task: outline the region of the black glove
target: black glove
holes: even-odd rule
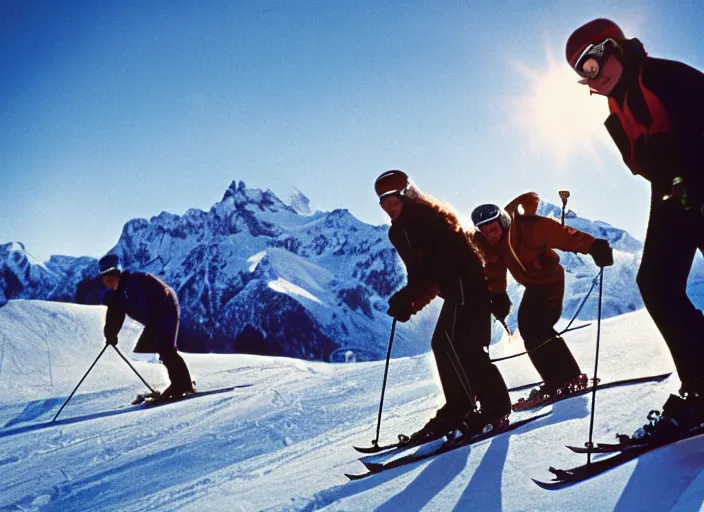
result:
[[[491,299],[491,312],[499,322],[504,322],[510,311],[512,303],[506,291],[498,293],[492,294]]]
[[[613,265],[614,261],[613,256],[613,249],[609,245],[608,241],[604,239],[596,239],[592,245],[589,253],[592,257],[596,265],[602,268]]]
[[[391,296],[388,302],[389,306],[387,313],[390,316],[401,322],[407,322],[413,313],[412,302],[409,294],[405,288],[400,290]]]
[[[109,345],[116,346],[118,342],[118,338],[115,334],[114,336],[106,336],[106,342],[105,340],[106,345]]]

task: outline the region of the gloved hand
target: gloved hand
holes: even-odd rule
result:
[[[387,313],[390,316],[401,322],[407,322],[413,313],[413,307],[412,302],[406,288],[403,288],[392,295],[388,301],[389,305]]]
[[[592,257],[596,265],[602,268],[604,267],[613,265],[614,261],[613,256],[613,249],[609,245],[608,241],[604,239],[596,239],[592,245],[589,253]]]
[[[685,210],[690,210],[692,206],[688,191],[688,187],[683,178],[678,176],[673,179],[671,191],[663,197],[663,201],[669,201],[674,199],[680,203]]]
[[[512,303],[506,291],[498,293],[493,293],[491,297],[491,312],[499,322],[504,322],[510,311]]]
[[[676,176],[672,181],[671,189],[669,193],[663,196],[663,201],[678,201],[685,211],[692,211],[697,214],[704,215],[704,198],[701,193],[702,187],[701,179],[693,179],[690,177],[686,179],[680,176]]]
[[[106,336],[106,342],[105,340],[106,345],[109,345],[116,346],[118,342],[118,338],[115,334],[115,336]]]

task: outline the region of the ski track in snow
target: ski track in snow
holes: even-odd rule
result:
[[[101,326],[101,310],[28,301],[21,305],[22,317],[38,322],[34,329],[21,329],[0,323],[3,359],[14,362],[0,367],[0,391],[11,400],[0,402],[0,510],[108,510],[163,511],[180,510],[277,511],[516,510],[659,510],[700,511],[704,500],[704,442],[700,439],[654,451],[611,472],[568,489],[549,492],[534,486],[529,477],[549,479],[548,465],[565,468],[584,463],[584,456],[570,452],[563,445],[584,443],[587,439],[592,394],[553,404],[551,415],[504,435],[356,482],[348,482],[343,473],[365,470],[351,445],[369,445],[376,432],[378,403],[385,362],[330,365],[283,358],[184,354],[201,391],[228,386],[250,386],[146,409],[128,404],[144,387],[115,353],[102,359],[54,424],[49,422],[98,352]],[[422,427],[442,401],[429,354],[391,361],[380,434],[382,444]],[[603,322],[600,376],[604,380],[654,374],[674,369],[662,343],[643,311]],[[630,433],[644,422],[647,411],[660,405],[680,385],[675,376],[665,381],[598,392],[594,440],[611,441],[617,433]],[[584,372],[592,372],[595,325],[565,336]],[[22,355],[46,347],[47,339],[53,358],[54,383],[27,380],[26,369],[45,376],[47,371]],[[537,380],[534,370],[521,358],[498,364],[510,386]],[[133,358],[133,364],[151,383],[164,382],[163,366]],[[521,341],[491,347],[498,354],[521,350]],[[513,401],[529,392],[512,392]]]

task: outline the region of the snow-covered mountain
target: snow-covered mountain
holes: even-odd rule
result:
[[[45,263],[40,262],[29,254],[22,243],[13,242],[0,245],[0,308],[12,299],[41,299],[72,302],[76,297],[78,285],[84,280],[95,276],[98,271],[97,261],[93,258],[85,257],[53,256]]]
[[[109,251],[120,255],[126,268],[150,272],[165,279],[177,291],[182,308],[180,347],[191,352],[230,352],[288,356],[312,360],[375,359],[385,357],[391,321],[385,313],[387,298],[406,281],[403,266],[387,239],[387,227],[364,224],[344,209],[311,213],[310,201],[297,190],[286,204],[269,190],[250,189],[241,181],[230,184],[222,199],[207,211],[191,209],[181,216],[164,212],[150,219],[133,219],[125,225],[118,243]],[[45,264],[35,261],[18,242],[0,246],[0,305],[17,298],[71,301],[84,304],[99,304],[102,290],[95,259],[54,256]],[[571,210],[566,213],[567,224],[608,240],[616,251],[616,264],[605,272],[603,314],[607,318],[643,307],[635,282],[642,244],[624,231],[601,222],[582,219]],[[591,286],[598,270],[589,256],[564,253],[561,258],[568,272],[563,316],[571,317]],[[425,353],[440,304],[439,298],[410,322],[399,326],[393,352],[397,356]],[[579,315],[581,319],[594,319],[597,311],[597,287]],[[560,207],[542,202],[538,214],[560,218]],[[512,282],[509,293],[517,306],[523,289]],[[509,318],[509,325],[515,329],[516,306]]]

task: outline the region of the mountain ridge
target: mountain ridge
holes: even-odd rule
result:
[[[390,319],[385,313],[387,298],[405,282],[405,268],[387,239],[387,225],[367,225],[342,208],[327,212],[313,211],[306,196],[297,189],[289,205],[269,190],[248,189],[243,181],[233,181],[222,196],[208,211],[191,208],[181,215],[163,212],[148,219],[137,218],[126,221],[118,242],[106,252],[118,254],[125,268],[154,273],[176,289],[182,309],[179,347],[190,352],[232,352],[285,356],[313,360],[327,360],[353,346],[358,361],[385,357]],[[52,256],[45,264],[34,260],[21,243],[0,244],[0,305],[12,299],[39,299],[100,305],[103,288],[94,257]],[[566,224],[607,240],[616,250],[616,264],[605,272],[603,315],[609,317],[643,307],[635,282],[642,244],[626,232],[601,221],[584,220],[571,210],[565,212]],[[589,256],[559,252],[566,271],[566,289],[563,316],[571,317],[599,272]],[[395,355],[412,355],[425,351],[440,303],[438,299],[407,324],[399,325]],[[542,201],[537,213],[560,220],[561,207]],[[579,318],[586,320],[596,318],[596,300],[592,299],[586,303]],[[509,293],[515,306],[519,303],[523,288],[509,278]],[[518,307],[514,307],[507,321],[514,330]]]

